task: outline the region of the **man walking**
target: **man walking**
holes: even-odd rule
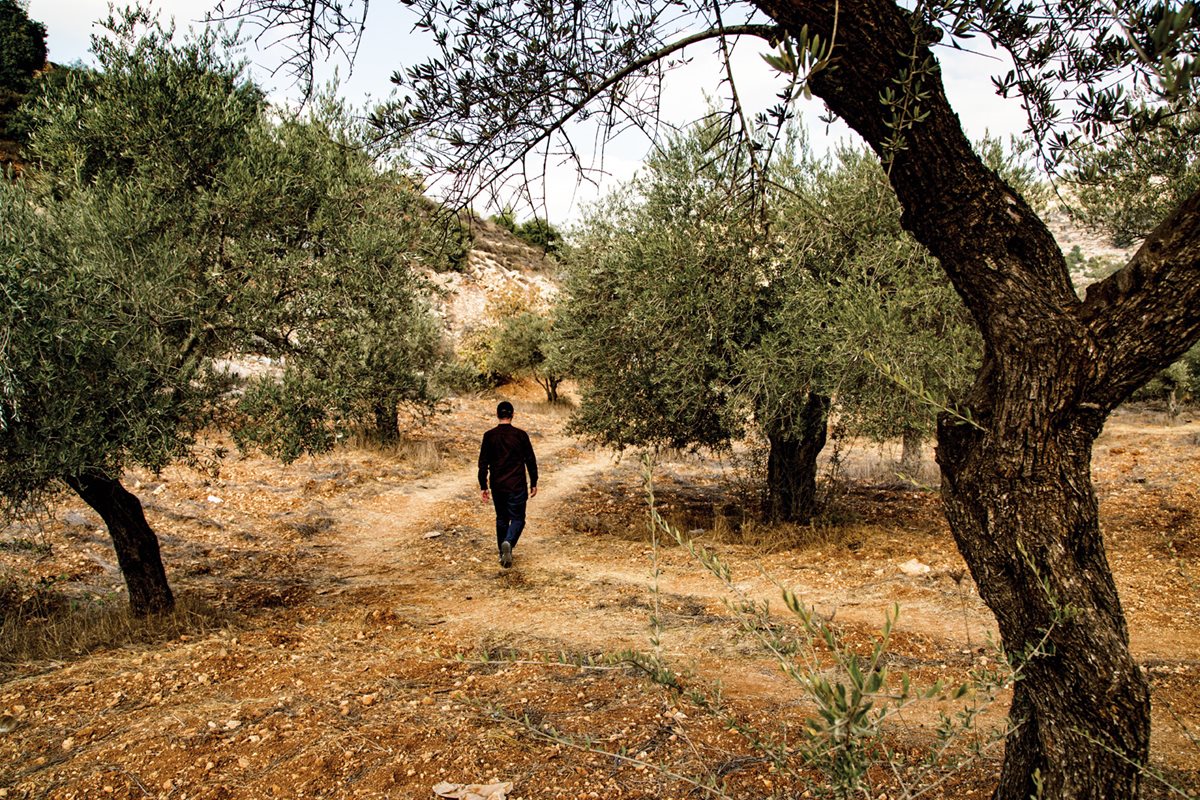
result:
[[[478,463],[478,478],[483,501],[492,500],[496,513],[496,527],[500,564],[506,569],[512,566],[512,552],[525,525],[526,500],[537,495],[538,474],[536,460],[528,434],[512,424],[514,410],[511,403],[502,400],[497,407],[498,425],[484,434]],[[526,490],[526,470],[529,477],[529,488]],[[490,494],[488,481],[490,472]]]

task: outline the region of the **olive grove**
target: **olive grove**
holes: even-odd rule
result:
[[[1023,98],[1031,134],[1050,165],[1061,163],[1082,143],[1104,144],[1115,130],[1143,137],[1193,107],[1195,100],[1200,22],[1191,1],[1087,0],[899,2],[889,0],[766,0],[703,3],[606,0],[499,4],[472,0],[412,0],[420,29],[431,33],[438,54],[397,74],[405,94],[376,120],[387,131],[426,135],[426,165],[454,174],[468,193],[493,187],[545,141],[572,157],[569,122],[581,115],[602,114],[612,130],[629,123],[653,131],[663,70],[687,47],[709,41],[726,57],[731,38],[754,36],[776,45],[781,101],[761,122],[781,127],[793,99],[811,93],[856,131],[881,160],[903,210],[902,224],[938,260],[979,330],[983,355],[972,386],[957,407],[942,414],[937,431],[941,492],[954,538],[1010,652],[1018,655],[1045,638],[1051,649],[1027,663],[1010,708],[1014,723],[994,796],[1001,800],[1040,796],[1082,798],[1138,797],[1151,744],[1148,681],[1130,652],[1127,626],[1105,551],[1090,470],[1093,443],[1108,415],[1139,386],[1182,355],[1200,336],[1200,193],[1193,192],[1162,213],[1129,264],[1077,296],[1062,252],[1031,204],[980,158],[947,98],[936,49],[981,42],[1002,52],[996,89]],[[365,23],[366,3],[243,0],[234,11],[270,24],[298,23],[294,64],[302,70],[342,33],[354,35]],[[727,124],[732,140],[750,137],[753,118],[731,90]],[[748,164],[744,181],[750,192],[764,184],[760,159]]]

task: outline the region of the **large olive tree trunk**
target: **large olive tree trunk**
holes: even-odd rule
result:
[[[984,342],[983,363],[967,402],[939,420],[938,447],[943,496],[954,537],[1011,653],[1020,654],[1045,639],[1045,647],[1023,664],[1011,711],[1012,729],[995,800],[1027,800],[1038,780],[1046,798],[1137,798],[1149,752],[1149,695],[1147,683],[1130,653],[1125,622],[1104,550],[1090,475],[1091,445],[1111,409],[1200,338],[1200,193],[1192,197],[1154,232],[1126,267],[1088,290],[1086,301],[1076,296],[1064,258],[1049,231],[1027,203],[979,160],[945,97],[924,27],[891,0],[754,0],[760,9],[791,32],[838,42],[832,64],[811,78],[811,88],[889,163],[889,178],[904,209],[903,225],[937,257],[978,326]],[[905,121],[903,148],[887,146],[897,127],[897,107],[884,107],[879,98],[903,89],[914,65],[932,65],[921,77],[920,118]]]
[[[817,459],[826,442],[830,397],[810,392],[798,419],[789,420],[787,425],[768,431],[769,450],[764,515],[768,520],[808,524],[816,511]]]
[[[167,612],[174,608],[174,599],[167,580],[156,535],[146,521],[141,503],[136,496],[126,490],[119,481],[100,472],[86,472],[65,478],[67,485],[101,516],[108,529],[114,545],[119,565],[127,586],[131,609],[135,614],[146,615]]]
[[[1006,758],[995,797],[1014,800],[1038,796],[1033,776],[1041,776],[1045,798],[1125,798],[1137,796],[1141,775],[1132,765],[1147,763],[1150,726],[1148,683],[1129,651],[1129,640],[1119,598],[1105,555],[1090,474],[1091,447],[1100,422],[1096,412],[1052,415],[1023,401],[985,431],[943,416],[938,442],[938,460],[942,470],[942,494],[954,537],[976,580],[982,598],[995,613],[1004,643],[1021,671],[1009,717],[1014,729],[1006,745]],[[1053,383],[1054,365],[1043,361],[1043,384]]]

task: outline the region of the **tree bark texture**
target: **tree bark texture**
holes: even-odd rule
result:
[[[373,408],[376,435],[382,444],[396,444],[400,438],[400,432],[398,420],[398,402],[392,398],[377,399]]]
[[[136,614],[145,615],[169,612],[174,608],[174,598],[168,583],[161,557],[158,539],[146,521],[141,503],[137,497],[125,489],[118,480],[99,472],[86,472],[65,478],[67,485],[101,516],[109,531],[128,591],[131,610]]]
[[[768,520],[807,524],[814,517],[816,501],[817,459],[826,442],[830,398],[810,392],[799,418],[768,433],[769,449],[764,515]]]
[[[906,427],[902,433],[902,448],[899,466],[902,473],[910,478],[916,478],[919,474],[922,462],[924,438],[919,430]]]
[[[1006,759],[994,797],[1014,800],[1037,796],[1033,775],[1041,775],[1045,798],[1130,798],[1138,796],[1142,774],[1131,763],[1146,764],[1149,752],[1149,688],[1144,676],[1130,653],[1128,635],[1116,587],[1107,563],[1090,476],[1091,445],[1099,427],[1095,413],[1067,419],[1010,417],[1012,428],[980,430],[947,414],[940,420],[938,459],[942,472],[942,495],[953,535],[989,608],[995,613],[1006,649],[1014,656],[1022,677],[1016,684],[1009,722],[1016,727],[1006,744]]]
[[[1045,646],[1023,663],[1010,714],[1016,727],[1008,739],[995,800],[1028,800],[1039,776],[1044,798],[1137,798],[1149,750],[1149,690],[1129,650],[1125,620],[1104,551],[1090,473],[1091,445],[1110,411],[1200,337],[1200,192],[1192,197],[1155,231],[1125,268],[1092,287],[1082,302],[1073,289],[1064,257],[1048,230],[1027,203],[979,160],[948,102],[922,24],[889,0],[755,0],[762,11],[797,36],[803,28],[837,45],[830,66],[812,77],[810,87],[890,164],[889,177],[903,208],[903,225],[937,257],[979,327],[985,345],[982,366],[964,406],[940,419],[937,454],[947,515],[956,541],[985,601],[996,615],[1007,651],[1019,655],[1045,639]],[[905,147],[891,150],[886,144],[899,122],[897,108],[884,106],[879,98],[907,84],[920,72],[920,118],[904,130]]]

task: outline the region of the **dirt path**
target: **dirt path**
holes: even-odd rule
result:
[[[334,579],[348,588],[372,586],[392,595],[396,603],[455,627],[461,639],[488,645],[594,653],[647,647],[651,609],[651,551],[642,535],[581,534],[569,524],[579,511],[582,492],[597,483],[624,476],[626,485],[636,485],[637,466],[630,458],[619,463],[611,452],[580,449],[578,442],[559,433],[557,420],[533,420],[543,434],[535,440],[542,476],[539,496],[529,502],[529,522],[510,571],[500,569],[495,560],[491,507],[479,501],[473,464],[387,491],[346,511],[344,567]],[[665,626],[662,639],[668,654],[690,664],[735,664],[724,677],[736,683],[748,679],[739,662],[755,648],[726,605],[726,601],[768,600],[778,608],[781,586],[786,586],[819,613],[867,633],[878,630],[893,607],[900,606],[898,632],[924,642],[930,666],[976,658],[996,629],[948,539],[907,538],[903,531],[867,532],[872,546],[854,554],[837,544],[763,556],[746,547],[714,545],[735,570],[732,591],[707,574],[681,547],[661,548],[659,588]],[[1133,630],[1134,649],[1142,659],[1177,659],[1179,638],[1192,639],[1193,630],[1176,635],[1151,627]],[[927,574],[906,575],[899,566],[913,558],[930,566]],[[756,667],[748,682],[757,687],[772,665]],[[629,529],[644,525],[644,515],[636,510],[627,523]],[[687,472],[687,465],[667,463],[663,472]]]
[[[442,520],[466,515],[472,527],[481,532],[492,529],[492,507],[480,500],[475,465],[469,465],[410,485],[400,486],[378,495],[367,503],[348,509],[352,526],[347,532],[344,554],[350,568],[337,579],[354,584],[409,580],[415,577],[413,568],[427,555],[428,544],[448,534],[438,527]],[[530,500],[528,507],[530,538],[537,535],[534,531],[551,527],[567,496],[590,477],[612,464],[613,457],[609,452],[576,450],[576,442],[555,433],[539,442],[539,459],[557,466],[548,475],[544,468],[538,496]],[[560,464],[560,456],[565,450],[578,454],[566,464]]]
[[[638,467],[628,459],[620,463],[607,451],[579,449],[578,443],[552,429],[535,441],[542,475],[539,495],[529,502],[529,524],[516,552],[514,569],[502,570],[495,561],[491,506],[479,501],[473,464],[390,490],[345,511],[344,564],[334,579],[346,590],[371,587],[391,597],[399,608],[451,627],[459,639],[490,647],[595,653],[647,648],[652,607],[650,547],[638,537],[582,534],[568,524],[577,510],[581,492],[597,482],[635,474]],[[664,652],[685,666],[719,670],[715,677],[753,691],[782,687],[777,667],[766,660],[747,661],[756,647],[725,605],[725,600],[750,599],[778,604],[780,581],[814,604],[819,612],[870,631],[879,628],[896,599],[897,588],[906,590],[902,627],[956,653],[983,641],[987,625],[976,597],[948,590],[944,580],[906,578],[890,564],[866,581],[830,583],[819,553],[789,553],[760,560],[744,548],[719,548],[736,567],[736,584],[732,592],[699,567],[681,547],[660,549],[660,596]],[[640,512],[628,526],[645,525]]]

